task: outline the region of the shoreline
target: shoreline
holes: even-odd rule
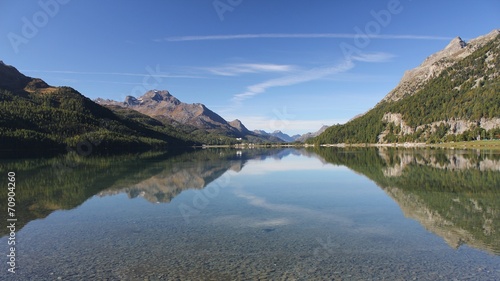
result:
[[[349,147],[386,147],[419,148],[436,148],[459,149],[483,149],[500,150],[500,140],[483,140],[479,141],[450,142],[444,143],[433,144],[421,143],[385,143],[387,144],[379,143],[357,143],[349,144],[345,143],[329,144],[322,144],[318,147],[342,147],[340,148]],[[248,148],[268,148],[291,147],[314,147],[318,146],[314,144],[300,143],[261,144],[248,143],[250,144],[224,145],[208,145],[194,146],[197,148],[235,148],[239,149]]]

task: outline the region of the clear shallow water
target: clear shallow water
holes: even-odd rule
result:
[[[452,152],[421,150],[360,149],[356,150],[325,149],[313,151],[286,149],[282,150],[243,150],[241,154],[234,150],[208,150],[173,156],[153,154],[104,158],[63,158],[31,161],[1,162],[2,170],[17,170],[19,217],[25,222],[17,233],[18,245],[17,273],[7,275],[6,267],[0,276],[5,280],[86,280],[99,279],[122,280],[271,280],[500,280],[500,159],[496,153]],[[2,249],[8,249],[5,235],[0,241]]]

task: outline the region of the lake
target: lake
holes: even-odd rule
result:
[[[8,273],[9,229],[2,227],[0,241],[2,272],[0,280],[349,280],[500,280],[500,152],[468,150],[369,148],[345,149],[339,148],[287,149],[206,149],[180,153],[151,153],[107,157],[67,155],[54,158],[0,160],[4,190],[0,195],[2,206],[7,206],[7,172],[15,172],[16,192],[15,273]],[[2,207],[1,218],[4,223],[8,220],[6,208]]]

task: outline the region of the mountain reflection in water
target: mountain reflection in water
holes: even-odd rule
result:
[[[316,153],[330,163],[344,166],[371,179],[393,199],[397,202],[406,217],[416,220],[429,231],[442,237],[452,248],[457,248],[464,244],[498,255],[500,254],[500,156],[499,152],[476,151],[466,151],[382,148],[344,149],[328,148],[330,149],[315,149]]]
[[[0,160],[0,171],[15,171],[17,184],[16,195],[16,201],[18,224],[18,231],[31,220],[44,218],[54,211],[59,210],[70,210],[80,205],[90,198],[96,195],[101,196],[123,193],[127,193],[130,198],[141,196],[153,203],[163,202],[167,203],[184,190],[191,189],[201,189],[230,169],[238,172],[249,159],[264,159],[268,157],[281,158],[298,151],[292,149],[282,150],[267,149],[263,150],[248,150],[243,153],[238,153],[234,150],[222,149],[206,149],[180,153],[152,152],[140,154],[120,155],[105,157],[85,157],[70,153],[61,157],[50,158],[7,160]],[[7,193],[0,193],[0,200],[7,202]],[[8,234],[7,229],[0,229],[0,235],[4,236]],[[2,211],[0,218],[5,221],[7,213]]]
[[[80,157],[72,155],[50,159],[0,161],[1,170],[17,171],[19,188],[16,194],[19,229],[32,220],[46,217],[55,210],[75,208],[93,196],[103,196],[125,193],[131,198],[142,197],[152,203],[168,203],[183,191],[189,189],[202,189],[230,170],[240,172],[249,160],[263,160],[269,157],[280,159],[291,154],[315,157],[324,163],[345,166],[359,174],[367,177],[377,184],[389,196],[398,203],[405,216],[417,221],[430,232],[440,236],[454,249],[463,244],[500,256],[500,154],[486,151],[463,151],[416,149],[372,148],[337,148],[289,149],[251,149],[239,151],[232,149],[212,149],[200,150],[173,155],[161,153],[152,153],[107,157]],[[5,193],[0,193],[0,200],[6,202]],[[0,235],[5,236],[7,230],[2,230]],[[3,212],[1,220],[7,220]]]

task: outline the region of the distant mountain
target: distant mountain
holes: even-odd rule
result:
[[[272,136],[278,138],[282,141],[287,142],[303,142],[311,138],[318,136],[328,128],[329,127],[325,125],[320,128],[321,129],[316,132],[312,133],[308,133],[301,135],[298,134],[291,136],[279,130],[277,130],[271,133],[269,133],[263,130],[254,130],[253,132],[259,135],[266,136]]]
[[[279,130],[276,130],[269,135],[271,135],[276,137],[286,142],[293,142],[295,139]]]
[[[268,136],[271,134],[263,130],[253,130],[253,131],[255,134]]]
[[[97,151],[126,151],[194,144],[180,137],[181,134],[170,127],[166,126],[151,118],[143,115],[126,116],[112,111],[95,103],[72,88],[66,87],[52,87],[40,79],[26,76],[13,67],[0,62],[0,149],[4,155],[9,152],[20,150],[30,150],[30,154],[35,153],[42,154],[47,153],[51,148],[55,152],[61,152],[71,150],[86,154]]]
[[[138,98],[127,96],[124,102],[119,102],[111,100],[105,100],[99,98],[95,100],[98,104],[105,105],[114,105],[133,109],[137,111],[159,120],[176,125],[190,125],[197,128],[210,130],[217,129],[233,134],[237,136],[240,132],[220,116],[203,105],[199,103],[191,104],[183,103],[166,91],[151,90],[147,92],[142,96]]]
[[[240,120],[236,119],[230,122],[229,121],[229,125],[234,128],[243,135],[247,135],[252,134],[242,123]]]
[[[45,154],[51,151],[55,153],[67,151],[76,151],[81,154],[89,154],[96,151],[105,152],[115,151],[122,152],[179,146],[190,146],[196,144],[234,144],[240,142],[239,138],[252,143],[279,142],[277,138],[260,136],[251,132],[237,119],[229,123],[202,104],[187,104],[183,103],[166,91],[149,91],[140,98],[128,97],[122,102],[99,99],[95,102],[87,98],[74,89],[67,87],[58,87],[50,86],[41,79],[25,76],[15,68],[0,61],[0,151],[4,157],[8,153],[19,153],[12,151],[30,150],[30,156],[34,153]]]
[[[98,104],[112,108],[116,106],[133,110],[149,116],[158,120],[165,124],[173,126],[188,133],[198,135],[203,142],[204,135],[212,139],[218,139],[220,135],[234,139],[239,138],[254,142],[260,142],[275,141],[275,139],[263,137],[250,131],[238,120],[228,122],[220,116],[200,103],[188,104],[182,102],[165,90],[152,90],[147,92],[142,96],[137,98],[128,95],[123,102],[99,98],[95,100]],[[223,144],[227,144],[232,141],[226,138]]]
[[[428,57],[420,66],[406,72],[398,85],[372,109],[360,116],[352,119],[345,124],[332,126],[319,136],[307,142],[319,144],[334,143],[358,143],[437,142],[500,138],[500,67],[500,30],[494,30],[488,34],[466,42],[459,37],[455,38],[442,50]]]
[[[318,136],[326,130],[329,126],[323,125],[319,130],[313,133],[307,133],[302,135],[295,139],[296,141],[303,142],[307,141],[307,140],[315,137]]]
[[[292,136],[292,137],[285,133],[279,130],[277,130],[271,133],[269,133],[263,130],[255,130],[252,132],[260,136],[269,137],[277,139],[280,142],[294,142],[295,140],[295,138],[300,137],[300,135],[296,135]]]

